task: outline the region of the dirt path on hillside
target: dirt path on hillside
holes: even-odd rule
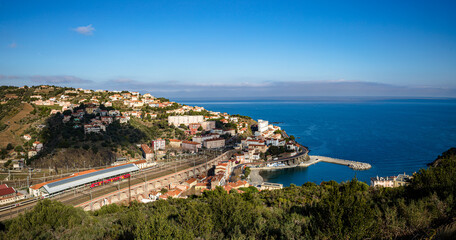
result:
[[[15,145],[20,144],[22,140],[20,140],[22,132],[28,128],[30,124],[21,125],[20,120],[29,115],[34,108],[30,104],[26,103],[22,103],[20,111],[15,115],[11,117],[6,117],[1,121],[9,126],[7,128],[0,132],[0,147],[2,148],[6,147],[9,142]]]

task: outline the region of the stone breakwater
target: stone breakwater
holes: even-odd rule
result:
[[[355,170],[367,170],[371,168],[372,167],[371,165],[367,163],[354,161],[348,160],[339,159],[322,156],[310,156],[310,159],[314,161],[319,161],[337,164],[344,165],[345,165]]]
[[[371,165],[367,163],[358,162],[355,162],[351,163],[347,166],[355,170],[367,170],[371,168]]]

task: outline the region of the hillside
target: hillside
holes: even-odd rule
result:
[[[0,234],[1,239],[72,239],[76,236],[80,239],[218,239],[456,239],[456,206],[454,201],[456,190],[456,156],[444,153],[439,165],[422,170],[416,174],[410,186],[406,187],[376,189],[356,180],[339,184],[333,181],[324,182],[319,186],[309,182],[301,186],[291,186],[280,190],[257,192],[255,188],[244,189],[245,193],[227,193],[223,190],[207,191],[202,196],[185,199],[175,199],[161,200],[147,204],[135,203],[129,206],[108,205],[95,212],[87,212],[64,205],[58,202],[46,200],[40,202],[33,210],[10,221],[4,222]]]
[[[440,156],[437,157],[433,162],[428,164],[429,166],[433,166],[433,167],[437,166],[443,161],[446,159],[451,158],[456,156],[456,148],[451,148],[445,152]]]
[[[6,127],[0,131],[0,148],[4,148],[10,143],[14,145],[21,144],[20,133],[24,132],[31,124],[26,122],[20,121],[25,119],[31,115],[30,113],[34,110],[33,106],[27,103],[22,103],[18,105],[20,106],[15,107],[10,114],[1,119],[0,124]]]
[[[157,98],[149,94],[142,95],[138,92],[77,89],[64,87],[42,85],[42,86],[23,87],[1,86],[0,91],[0,161],[5,169],[12,169],[12,162],[24,161],[31,168],[43,168],[47,169],[92,167],[108,165],[120,158],[142,159],[142,152],[138,145],[143,144],[150,144],[152,140],[161,139],[167,139],[192,140],[193,136],[209,134],[211,129],[197,129],[191,130],[185,125],[175,126],[168,123],[168,117],[180,115],[190,116],[195,115],[204,117],[204,121],[214,121],[216,129],[236,131],[241,138],[252,135],[251,126],[256,122],[248,117],[235,115],[231,117],[241,121],[239,126],[230,120],[230,116],[225,113],[214,113],[203,108],[183,105],[164,98]],[[165,152],[157,154],[162,156],[172,154],[167,148]]]

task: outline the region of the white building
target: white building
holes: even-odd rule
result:
[[[215,128],[216,127],[215,123],[216,125],[215,121],[205,121],[201,123],[202,128],[206,131],[209,131]]]
[[[160,150],[164,150],[166,146],[166,141],[163,139],[156,139],[158,140],[153,140],[151,143],[152,149],[155,151]]]
[[[182,149],[187,150],[193,152],[198,152],[198,149],[202,147],[201,143],[198,143],[190,141],[182,141],[182,145],[181,143]]]
[[[221,136],[218,134],[211,134],[209,135],[193,136],[192,141],[194,142],[203,143],[205,141],[218,138]]]
[[[84,132],[85,134],[92,133],[100,133],[102,131],[106,131],[106,127],[102,124],[84,124]]]
[[[192,123],[200,123],[204,122],[204,116],[200,115],[188,115],[186,116],[168,116],[168,119],[169,125],[179,126],[182,124],[186,125],[187,126]]]
[[[225,140],[223,138],[219,138],[217,139],[212,139],[204,141],[204,147],[209,148],[207,149],[212,149],[221,148],[225,146]]]
[[[267,131],[268,129],[268,121],[263,120],[259,119],[258,122],[258,131],[262,133],[263,132]]]
[[[37,141],[36,140],[33,144],[33,146],[36,150],[38,152],[42,150],[43,146],[43,144],[41,142]]]
[[[23,137],[26,141],[30,141],[32,139],[31,135],[27,134],[26,133]]]
[[[376,187],[391,187],[391,189],[394,185],[394,177],[378,177],[378,176],[375,178],[371,178],[371,186]]]

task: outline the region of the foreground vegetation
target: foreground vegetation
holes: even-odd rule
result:
[[[249,190],[242,194],[232,193],[228,194],[221,189],[205,192],[203,196],[186,199],[172,199],[146,204],[135,203],[129,206],[108,205],[95,212],[88,212],[48,200],[41,201],[33,210],[12,220],[2,223],[0,235],[3,239],[159,239],[223,239],[227,238],[242,239],[421,239],[454,239],[456,235],[456,207],[455,203],[456,183],[456,149],[452,149],[443,155],[437,164],[416,174],[411,184],[407,187],[374,189],[363,183],[356,180],[340,184],[333,181],[325,182],[318,186],[312,183],[307,183],[299,187],[293,185],[281,190],[257,192]]]

